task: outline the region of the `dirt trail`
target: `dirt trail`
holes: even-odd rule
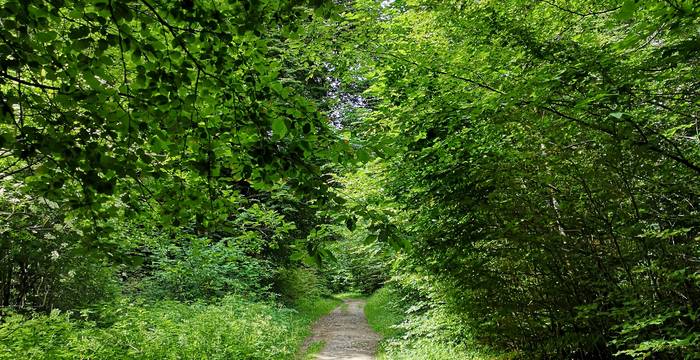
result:
[[[381,337],[370,328],[363,311],[365,300],[349,299],[328,315],[319,320],[312,329],[313,335],[305,341],[306,346],[316,342],[322,341],[326,344],[321,352],[315,356],[317,360],[374,360],[377,348],[377,344]]]

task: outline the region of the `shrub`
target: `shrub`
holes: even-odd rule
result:
[[[369,298],[365,307],[365,313],[372,328],[381,334],[384,338],[381,344],[379,359],[386,360],[408,360],[412,359],[431,360],[456,359],[472,360],[491,359],[506,359],[513,354],[499,354],[476,344],[469,328],[461,322],[459,317],[430,301],[417,301],[413,298],[407,297],[402,294],[406,289],[394,287],[385,287],[380,289]]]
[[[255,258],[244,253],[238,246],[231,244],[226,239],[216,242],[203,238],[193,238],[179,246],[172,244],[162,246],[155,248],[153,271],[140,286],[143,292],[151,298],[166,298],[190,301],[200,299],[210,299],[223,296],[230,293],[257,297],[269,290],[269,285],[274,274],[272,266],[268,261]]]
[[[275,280],[275,290],[280,296],[281,301],[287,304],[292,304],[296,303],[303,298],[317,298],[327,294],[327,289],[324,288],[319,277],[313,270],[304,268],[294,268],[290,269],[281,270]]]
[[[65,309],[86,306],[91,303],[111,298],[119,291],[114,277],[115,267],[110,261],[124,250],[125,244],[115,246],[96,234],[84,232],[85,226],[74,219],[70,209],[40,196],[26,193],[24,188],[10,179],[0,179],[0,256],[0,305],[24,310],[36,309],[48,312],[55,308]]]
[[[392,337],[403,332],[397,327],[405,319],[405,310],[401,304],[400,300],[392,289],[387,286],[378,290],[368,299],[364,309],[367,318],[372,328],[384,337]]]

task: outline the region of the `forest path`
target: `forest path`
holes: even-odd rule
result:
[[[359,299],[346,299],[343,304],[321,319],[313,327],[311,337],[306,340],[305,347],[317,342],[323,341],[325,345],[321,352],[314,357],[318,360],[373,360],[381,336],[371,329],[363,312],[366,301]]]

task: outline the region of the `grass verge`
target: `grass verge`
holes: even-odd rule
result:
[[[397,294],[389,288],[384,287],[370,296],[365,307],[365,314],[371,327],[383,336],[378,355],[378,360],[440,360],[449,359],[472,360],[488,360],[502,358],[500,354],[472,345],[467,345],[470,341],[458,341],[467,339],[456,339],[443,330],[446,321],[444,315],[437,312],[429,312],[407,316],[401,305],[401,300]]]
[[[378,290],[372,295],[368,299],[364,309],[364,312],[372,329],[374,330],[385,338],[391,338],[401,333],[401,329],[395,327],[403,321],[405,316],[403,311],[397,306],[398,300],[389,288],[384,287]]]
[[[305,352],[300,358],[304,360],[311,360],[315,359],[316,355],[320,353],[323,349],[325,346],[325,342],[323,341],[318,341],[313,343],[308,346]]]
[[[366,295],[359,292],[345,292],[347,293],[342,293],[334,295],[334,297],[341,300],[350,299],[362,299],[367,297]]]

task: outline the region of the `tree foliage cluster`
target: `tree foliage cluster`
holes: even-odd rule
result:
[[[59,305],[52,296],[68,289],[73,281],[89,288],[105,282],[95,276],[95,284],[71,279],[121,265],[145,264],[145,269],[167,269],[174,278],[161,280],[186,288],[175,275],[185,262],[191,270],[199,259],[217,257],[217,264],[201,264],[202,277],[210,265],[218,272],[238,273],[234,259],[249,258],[259,262],[258,273],[267,274],[265,262],[274,261],[276,267],[288,265],[290,253],[310,253],[310,263],[319,259],[317,244],[305,240],[315,225],[326,220],[316,217],[316,209],[334,204],[327,175],[334,165],[353,157],[353,149],[338,137],[328,118],[320,111],[325,80],[312,51],[304,51],[304,44],[315,36],[309,25],[316,17],[326,16],[328,6],[320,2],[290,1],[210,1],[7,1],[0,2],[0,90],[2,95],[0,130],[0,172],[3,210],[2,305],[49,309]]]
[[[359,1],[348,11],[354,42],[346,51],[358,64],[346,72],[344,80],[359,89],[370,106],[355,109],[366,141],[387,164],[386,192],[407,215],[400,227],[409,243],[405,272],[429,276],[429,298],[470,324],[484,343],[542,358],[597,358],[620,357],[694,358],[699,356],[698,309],[700,270],[698,216],[700,148],[698,144],[699,74],[698,60],[700,5],[693,1],[445,1],[399,0],[387,2]]]
[[[292,358],[313,321],[337,303],[321,297],[327,293],[323,281],[312,268],[327,251],[314,229],[330,220],[318,210],[337,206],[329,173],[356,156],[351,145],[341,139],[325,112],[324,95],[327,87],[322,65],[306,45],[316,36],[310,24],[330,13],[324,1],[238,1],[4,0],[0,2],[0,328],[0,357],[45,359],[64,358]]]

